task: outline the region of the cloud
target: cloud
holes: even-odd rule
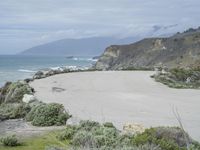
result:
[[[147,0],[67,0],[1,0],[0,5],[0,53],[14,52],[22,50],[35,45],[63,38],[79,38],[97,36],[114,36],[120,38],[134,36],[140,37],[162,35],[184,30],[190,27],[196,27],[200,25],[200,0],[170,0],[166,1],[156,0],[151,1]]]

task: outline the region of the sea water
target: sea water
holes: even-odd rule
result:
[[[91,67],[93,63],[94,65],[95,60],[94,60],[89,57],[73,57],[71,58],[59,56],[54,57],[50,56],[33,56],[15,55],[0,55],[0,86],[2,86],[5,82],[10,81],[15,81],[33,76],[34,73],[40,70],[51,68],[62,67],[70,66],[83,67]]]

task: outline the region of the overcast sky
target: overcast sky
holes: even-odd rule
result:
[[[190,27],[196,27],[200,26],[200,0],[0,0],[0,54],[9,54],[18,52],[36,45],[64,38],[80,38],[98,36],[112,36],[117,38],[132,37],[158,36],[180,31],[182,31]]]

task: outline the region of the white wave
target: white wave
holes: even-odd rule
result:
[[[95,61],[96,63],[97,59],[89,58],[80,58],[74,57],[73,60],[78,61]]]
[[[35,73],[37,71],[23,69],[20,69],[17,71],[22,72],[31,73]]]
[[[67,69],[76,70],[80,68],[77,66],[63,66],[61,67],[51,67],[50,70],[57,70],[64,71],[62,70]]]
[[[99,60],[97,59],[90,58],[86,60],[90,61],[94,61],[95,62]]]
[[[68,69],[78,69],[78,66],[64,66]]]
[[[81,59],[74,57],[74,58],[72,59],[76,61]]]
[[[51,70],[58,70],[62,67],[50,67]]]

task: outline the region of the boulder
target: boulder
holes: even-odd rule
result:
[[[45,77],[44,74],[44,72],[40,71],[38,71],[38,73],[37,71],[33,77],[33,79],[40,79]]]
[[[24,79],[25,82],[28,83],[33,81],[33,78],[28,78]]]
[[[30,103],[29,102],[37,100],[35,96],[33,95],[27,94],[26,93],[23,97],[22,101],[26,103]]]
[[[141,133],[145,131],[145,127],[141,124],[135,123],[126,123],[123,127],[123,132],[126,133],[137,134]]]

